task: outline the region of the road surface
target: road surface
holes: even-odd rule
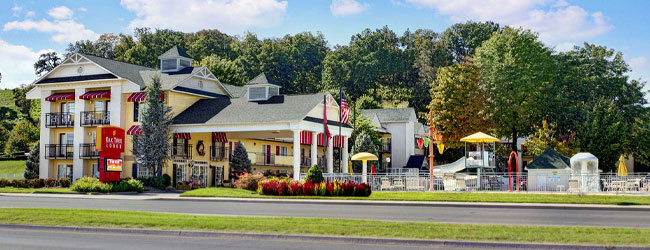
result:
[[[230,201],[127,200],[71,198],[57,197],[7,196],[0,195],[0,207],[56,208],[97,209],[139,211],[162,212],[193,214],[216,215],[295,217],[306,217],[403,221],[480,224],[525,225],[615,227],[644,228],[650,228],[650,211],[622,210],[618,211],[604,210],[549,208],[501,208],[477,207],[469,206],[465,207],[438,205],[432,206],[384,205],[327,204],[310,204],[254,202]]]

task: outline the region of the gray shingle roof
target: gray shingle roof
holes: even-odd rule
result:
[[[233,98],[237,98],[241,97],[245,94],[246,90],[244,87],[235,85],[222,83],[223,85],[232,96]]]
[[[250,102],[245,98],[236,98],[230,99],[226,98],[206,99],[199,100],[174,118],[173,124],[198,124],[217,125],[274,122],[299,121],[303,120],[311,110],[323,101],[324,92],[315,94],[295,95],[283,95],[271,97],[268,101],[262,101]]]
[[[526,167],[526,169],[565,169],[570,168],[570,158],[560,154],[551,147],[549,147],[529,164]]]
[[[165,72],[161,73],[160,71],[156,70],[141,71],[139,73],[144,81],[145,84],[150,84],[152,77],[156,75],[160,75],[161,84],[161,88],[164,90],[169,89],[180,82],[201,69],[201,67],[188,67],[176,72]]]
[[[80,54],[88,59],[120,77],[127,79],[139,85],[143,88],[146,86],[145,82],[143,78],[140,74],[140,71],[155,71],[153,68],[132,64],[114,60],[104,58],[80,53]]]
[[[177,46],[175,46],[171,48],[158,57],[159,59],[166,58],[184,57],[185,58],[192,59],[193,61],[193,58],[187,54],[184,50]]]
[[[262,73],[260,74],[245,84],[248,85],[269,84],[279,86],[275,84],[275,81],[267,76],[265,73]]]
[[[371,109],[361,110],[361,113],[363,116],[370,117],[374,114],[376,114],[381,123],[388,122],[404,122],[409,121],[411,117],[415,112],[413,108],[396,108],[394,109]]]

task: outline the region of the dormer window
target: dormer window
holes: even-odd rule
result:
[[[177,69],[177,60],[175,59],[168,59],[166,60],[162,60],[162,68],[161,66],[162,71],[176,71]]]
[[[179,71],[185,68],[190,67],[193,59],[184,51],[175,45],[174,47],[169,50],[158,57],[161,63],[161,72],[174,72]]]
[[[279,90],[280,86],[273,84],[271,79],[267,77],[264,73],[262,73],[250,81],[246,84],[247,90],[248,101],[265,101],[270,99],[271,97],[279,95]]]
[[[248,99],[249,101],[262,100],[268,100],[267,94],[266,90],[268,89],[265,87],[249,87],[248,90]]]

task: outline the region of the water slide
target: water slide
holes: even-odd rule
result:
[[[463,157],[458,160],[452,163],[436,166],[434,168],[434,176],[441,176],[444,174],[453,174],[457,172],[461,171],[465,169],[465,157]]]

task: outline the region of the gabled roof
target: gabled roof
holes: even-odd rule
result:
[[[133,64],[100,57],[79,53],[79,54],[91,61],[104,68],[114,74],[122,78],[128,79],[128,80],[139,85],[143,88],[146,86],[144,79],[140,76],[140,71],[155,71],[155,69],[143,66]]]
[[[407,122],[411,120],[411,119],[416,120],[418,119],[415,116],[415,112],[413,108],[396,108],[392,109],[369,109],[361,110],[361,113],[363,116],[370,117],[374,114],[377,115],[378,119],[383,123],[388,122]]]
[[[273,85],[279,87],[281,87],[279,85],[275,84],[274,80],[268,77],[265,73],[262,73],[260,74],[245,84],[248,85]]]
[[[570,169],[570,159],[567,157],[558,153],[551,147],[549,147],[529,164],[525,168],[529,170],[532,169]]]
[[[230,84],[222,83],[222,84],[231,95],[233,98],[237,98],[241,97],[245,94],[246,90],[244,87]]]
[[[204,99],[198,101],[176,116],[173,120],[173,124],[195,124],[218,125],[275,122],[300,121],[306,118],[307,114],[318,105],[322,103],[324,93],[319,93],[315,94],[295,95],[284,95],[274,96],[266,101],[249,102],[246,98],[236,98],[230,99],[226,98]]]
[[[187,54],[184,50],[177,46],[175,46],[171,48],[158,57],[158,59],[164,59],[181,57],[193,60],[193,58]]]
[[[184,80],[201,69],[200,67],[187,67],[180,71],[174,72],[161,72],[157,70],[151,70],[138,72],[141,76],[146,84],[150,84],[153,76],[158,75],[160,76],[161,84],[161,88],[164,90],[169,89],[173,87],[180,82]]]

